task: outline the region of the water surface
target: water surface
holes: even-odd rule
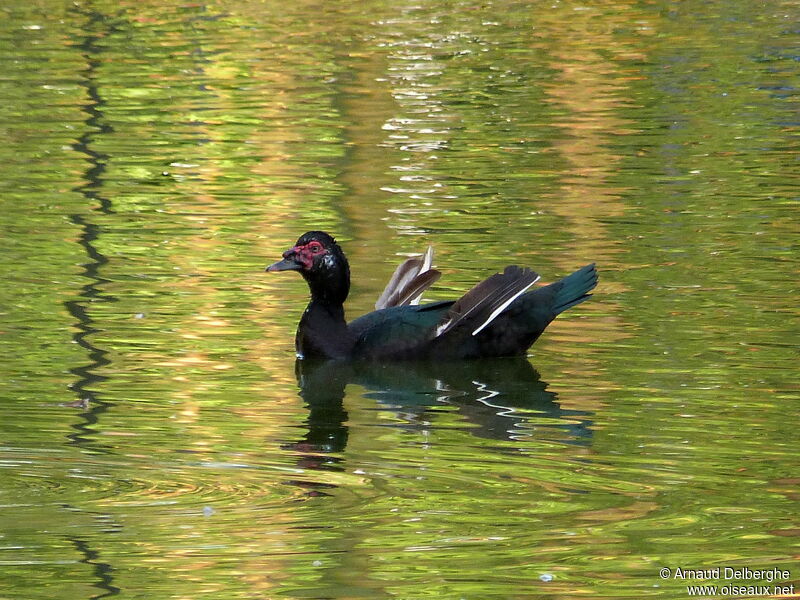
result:
[[[227,3],[98,2],[32,2],[0,7],[0,125],[6,142],[0,148],[0,265],[6,284],[0,294],[0,423],[0,595],[6,598],[428,598],[687,597],[686,581],[659,578],[659,568],[787,568],[797,582],[798,391],[797,382],[798,14],[795,2],[739,3],[392,2],[328,3],[231,2]],[[453,298],[509,262],[532,266],[549,282],[595,260],[602,277],[593,299],[563,314],[523,359],[452,365],[336,366],[294,362],[293,336],[307,293],[299,276],[268,276],[262,270],[307,229],[326,229],[339,237],[353,268],[350,317],[369,311],[398,261],[433,244],[443,277],[426,298]]]

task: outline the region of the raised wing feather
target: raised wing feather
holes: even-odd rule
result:
[[[377,310],[398,306],[418,304],[422,293],[442,276],[440,271],[431,268],[433,253],[433,249],[429,246],[422,258],[417,257],[408,259],[398,266],[375,305]]]

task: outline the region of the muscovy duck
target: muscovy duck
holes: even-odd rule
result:
[[[293,247],[283,253],[283,259],[265,268],[270,272],[293,270],[301,273],[310,288],[311,300],[301,318],[296,335],[297,357],[305,358],[387,360],[434,359],[444,360],[523,355],[554,318],[563,311],[587,299],[598,281],[595,265],[591,263],[559,281],[527,292],[539,278],[538,274],[527,268],[511,266],[479,283],[456,301],[442,301],[419,305],[419,297],[442,274],[431,267],[432,253],[430,248],[423,259],[410,258],[398,267],[376,305],[377,310],[346,323],[343,306],[350,288],[349,264],[341,248],[328,233],[313,230],[302,235]]]

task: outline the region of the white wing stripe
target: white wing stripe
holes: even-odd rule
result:
[[[422,265],[417,274],[418,276],[426,272],[431,270],[432,265],[433,253],[433,247],[429,245],[426,251],[422,260]],[[419,305],[422,296],[422,292],[409,302],[410,305]]]
[[[531,286],[541,278],[538,275],[535,279],[492,312],[488,319],[473,331],[471,335],[475,336],[486,327],[500,314],[517,298],[526,291]],[[438,328],[437,330],[437,336],[438,334]]]

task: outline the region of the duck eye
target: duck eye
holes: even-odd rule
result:
[[[322,245],[317,242],[310,242],[308,246],[309,250],[313,253],[317,253],[321,251],[322,249]]]

